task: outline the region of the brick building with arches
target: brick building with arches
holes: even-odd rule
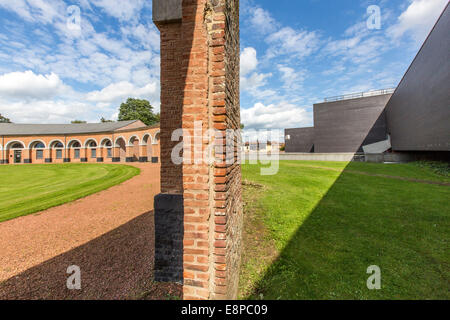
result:
[[[159,125],[149,126],[138,120],[105,123],[73,124],[22,124],[0,123],[0,164],[19,164],[70,163],[109,163],[132,162],[159,162],[160,152]]]

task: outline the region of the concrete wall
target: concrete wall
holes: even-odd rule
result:
[[[251,161],[256,161],[258,160],[262,161],[277,160],[277,159],[281,161],[285,160],[308,161],[341,161],[348,162],[354,160],[355,154],[353,153],[282,153],[274,155],[270,155],[266,153],[245,153],[242,158],[245,164]]]
[[[308,153],[313,151],[314,141],[314,127],[308,127],[310,128],[305,128],[285,129],[285,142],[286,147],[285,150],[287,153],[291,152],[295,152]],[[291,138],[289,139],[286,138],[288,136]]]
[[[383,95],[331,102],[316,104],[314,106],[314,121],[315,125],[314,136],[315,153],[347,153],[362,152],[362,146],[387,139],[387,133],[386,116],[384,109],[392,94]]]
[[[403,78],[387,106],[387,120],[392,142],[393,151],[450,151],[450,38],[449,34],[450,26],[450,9],[448,5],[446,9]]]

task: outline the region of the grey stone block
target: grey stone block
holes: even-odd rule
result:
[[[183,195],[158,194],[155,198],[155,277],[155,281],[162,282],[174,282],[183,283],[183,247],[184,225],[184,216]]]
[[[182,0],[153,0],[153,21],[156,23],[166,23],[176,21],[182,19]]]

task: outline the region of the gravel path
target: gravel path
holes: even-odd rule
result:
[[[154,240],[153,223],[153,196],[159,192],[159,165],[149,164],[134,164],[142,170],[140,175],[109,189],[76,201],[35,214],[0,223],[0,299],[166,299],[180,295],[180,287],[172,284],[156,284],[152,282]],[[82,290],[67,290],[66,285],[67,276],[66,271],[69,265],[78,265],[81,270]]]

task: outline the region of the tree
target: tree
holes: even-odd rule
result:
[[[115,121],[112,120],[107,120],[103,117],[100,119],[101,123],[110,123]]]
[[[0,114],[0,123],[11,123],[10,119],[9,119],[5,117]]]
[[[243,130],[245,127],[245,125],[241,123],[240,125],[240,129]]]
[[[78,120],[74,120],[70,122],[73,124],[81,124],[88,123],[86,121]]]
[[[130,98],[125,102],[120,105],[118,120],[120,121],[135,120],[140,120],[144,123],[149,126],[157,123],[161,120],[159,114],[153,114],[153,108],[149,102],[150,101]]]

